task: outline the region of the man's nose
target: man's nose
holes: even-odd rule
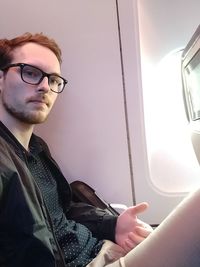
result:
[[[42,81],[39,83],[38,87],[38,91],[44,92],[48,92],[50,89],[48,78],[49,77],[43,77]]]

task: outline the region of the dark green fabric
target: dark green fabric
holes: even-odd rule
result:
[[[0,125],[0,266],[13,267],[21,267],[25,266],[34,267],[56,267],[68,266],[64,262],[63,254],[56,238],[52,222],[43,197],[28,167],[27,153],[15,138],[1,122]],[[69,185],[56,163],[51,156],[47,146],[40,137],[33,135],[31,139],[31,144],[38,142],[39,150],[49,169],[57,178],[57,183],[59,194],[60,204],[68,220],[74,220],[86,225],[97,239],[113,239],[115,231],[116,217],[107,214],[103,211],[82,203],[79,207],[71,202],[71,190]]]

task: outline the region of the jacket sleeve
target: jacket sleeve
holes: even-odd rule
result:
[[[66,214],[67,218],[75,221],[84,225],[92,232],[94,237],[98,238],[100,240],[106,239],[115,242],[115,229],[117,220],[117,216],[109,214],[107,211],[82,202],[72,202],[69,210]]]

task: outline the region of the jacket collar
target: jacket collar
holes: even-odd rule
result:
[[[27,158],[31,156],[33,156],[40,153],[43,149],[42,145],[40,143],[37,139],[37,137],[33,134],[32,134],[29,147],[30,147],[30,152],[25,149],[17,139],[1,121],[0,122],[0,136],[8,143],[10,144],[15,151],[16,154],[23,160],[24,160],[24,156]]]

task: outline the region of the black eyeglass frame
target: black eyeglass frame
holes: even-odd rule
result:
[[[66,79],[57,74],[51,73],[50,74],[45,72],[39,68],[34,66],[30,64],[22,63],[12,63],[14,64],[10,64],[0,70],[5,71],[6,71],[10,68],[15,67],[20,67],[20,72],[22,81],[28,84],[35,85],[37,85],[41,83],[45,76],[46,77],[48,78],[48,83],[51,91],[52,91],[59,94],[60,93],[64,90],[65,86],[68,82]],[[42,75],[38,82],[34,83],[27,82],[23,77],[23,68],[27,66],[34,68],[42,73]],[[51,75],[52,76],[53,76],[61,78],[63,81],[63,86],[61,91],[56,91],[52,89],[49,83]]]

